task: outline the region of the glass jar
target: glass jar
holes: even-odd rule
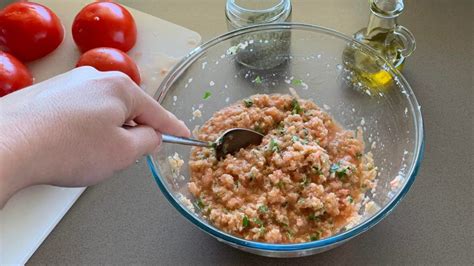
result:
[[[274,31],[247,35],[232,42],[233,49],[237,54],[237,62],[249,68],[258,70],[271,69],[280,65],[287,60],[287,56],[289,53],[291,36],[289,31],[284,32],[280,31]],[[225,12],[227,21],[227,26],[229,30],[234,30],[243,27],[260,24],[282,22],[291,22],[291,0],[227,0]]]

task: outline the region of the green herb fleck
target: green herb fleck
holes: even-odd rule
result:
[[[323,174],[322,173],[321,169],[317,166],[313,166],[312,169],[315,174],[319,176],[319,175]]]
[[[308,216],[308,220],[313,221],[320,219],[313,213],[312,213]]]
[[[263,128],[259,125],[255,125],[254,127],[254,131],[255,131],[262,134],[264,133]]]
[[[280,151],[280,147],[279,147],[277,142],[276,140],[272,138],[270,141],[269,145],[269,149],[273,152],[278,152]]]
[[[295,98],[294,98],[291,103],[292,114],[302,114],[303,112],[303,110],[300,105],[297,99]]]
[[[202,210],[204,209],[206,205],[204,203],[201,198],[198,198],[195,203],[195,205],[198,209]]]
[[[287,230],[286,234],[288,238],[288,239],[292,239],[293,237],[293,232],[291,230]]]
[[[263,222],[259,219],[258,218],[254,218],[253,221],[254,223],[261,227],[262,225],[263,227]]]
[[[354,200],[353,199],[351,196],[348,196],[348,201],[351,203],[353,203]]]
[[[310,241],[315,241],[320,239],[320,232],[316,232],[315,234],[310,235]]]
[[[238,189],[240,185],[240,184],[239,180],[236,180],[234,184],[236,189]]]
[[[357,159],[361,159],[362,157],[362,153],[358,152],[357,152],[355,156],[356,156]]]
[[[307,144],[308,142],[308,141],[301,139],[297,136],[292,136],[292,141],[295,142],[299,142],[303,144]]]
[[[254,80],[255,83],[258,84],[262,84],[262,82],[263,82],[261,77],[259,76],[257,76]]]
[[[299,79],[294,79],[290,82],[294,85],[302,85],[303,81]]]
[[[302,185],[306,187],[310,182],[310,178],[309,180],[308,178],[305,174],[303,177]]]
[[[284,186],[284,182],[281,180],[276,184],[279,189],[282,189]]]
[[[336,176],[339,178],[345,178],[343,177],[347,176],[347,168],[343,168],[341,169],[336,171]]]
[[[263,226],[262,225],[259,229],[259,234],[263,235],[265,232],[265,227]]]
[[[331,165],[330,171],[335,174],[338,178],[345,178],[343,177],[347,176],[347,168],[342,167],[337,163],[335,163]]]
[[[253,104],[253,100],[251,99],[244,99],[244,105],[248,108],[250,108]]]
[[[206,100],[210,98],[212,94],[210,91],[205,91],[204,96],[203,94],[203,99]]]
[[[250,222],[249,221],[248,217],[245,215],[244,216],[242,220],[242,225],[244,228],[248,227]]]
[[[283,122],[280,122],[277,127],[277,130],[280,135],[284,135],[285,131],[285,126]]]
[[[263,213],[267,213],[269,210],[267,206],[266,205],[262,205],[258,208],[258,212]]]

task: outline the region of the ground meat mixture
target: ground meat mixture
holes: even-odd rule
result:
[[[196,199],[195,205],[206,219],[219,229],[245,239],[273,243],[296,243],[312,241],[331,236],[339,231],[357,216],[365,192],[373,187],[376,170],[370,153],[364,154],[364,144],[360,133],[342,129],[331,117],[311,101],[280,94],[266,95],[262,94],[253,96],[238,102],[217,112],[199,129],[197,138],[207,141],[215,141],[225,130],[236,127],[253,129],[266,135],[260,145],[248,147],[219,161],[217,160],[213,149],[197,147],[193,149],[189,163],[191,174],[188,189]]]

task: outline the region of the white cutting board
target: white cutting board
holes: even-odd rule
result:
[[[0,264],[25,264],[30,257],[86,188],[61,188],[49,186],[36,186],[25,189],[14,196],[0,212]],[[128,8],[134,17],[138,28],[137,41],[135,47],[127,54],[134,58],[140,69],[142,80],[142,88],[152,95],[155,93],[161,81],[174,64],[199,44],[201,40],[200,35],[190,30],[133,9]],[[65,39],[58,49],[46,57],[28,65],[35,79],[36,83],[72,69],[77,61],[79,54],[73,42],[70,29],[75,15],[85,4],[93,1],[75,0],[35,0],[49,7],[60,17],[65,29]]]

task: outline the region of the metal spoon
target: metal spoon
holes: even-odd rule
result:
[[[227,155],[238,151],[241,149],[253,144],[256,145],[260,144],[264,136],[257,132],[252,130],[241,128],[234,128],[226,131],[214,142],[206,142],[189,138],[175,136],[171,135],[163,134],[162,137],[162,141],[167,143],[171,143],[195,146],[198,146],[211,148],[215,148],[216,152],[216,156],[218,160],[225,157]]]

